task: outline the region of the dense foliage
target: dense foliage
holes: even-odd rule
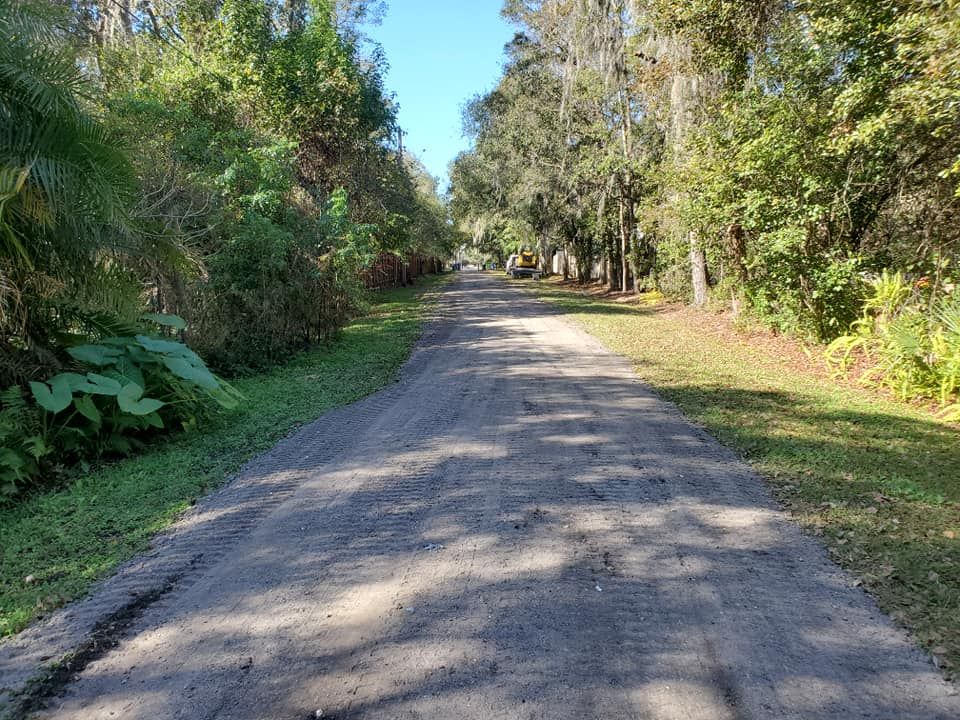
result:
[[[124,452],[155,431],[194,424],[213,408],[232,405],[238,398],[206,366],[229,373],[266,367],[330,336],[364,305],[360,273],[380,254],[445,256],[452,237],[445,207],[421,165],[398,150],[395,110],[381,83],[382,57],[356,30],[368,9],[365,2],[242,0],[0,0],[0,388],[5,388],[0,419],[0,490],[15,494],[45,470],[108,452]]]
[[[562,270],[584,279],[600,277],[614,288],[656,288],[671,296],[750,312],[777,329],[827,341],[850,332],[883,272],[899,273],[912,292],[920,344],[939,358],[957,355],[956,336],[938,330],[955,297],[960,249],[960,5],[956,0],[815,0],[805,3],[731,0],[509,0],[503,13],[519,27],[499,86],[467,107],[466,126],[476,144],[453,167],[453,205],[459,222],[485,251],[500,256],[521,244],[538,245],[547,259],[561,250]],[[893,379],[906,397],[931,394],[923,387],[904,388]],[[854,334],[867,332],[861,320]]]

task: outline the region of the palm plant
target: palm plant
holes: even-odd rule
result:
[[[78,308],[66,314],[58,305],[76,305],[68,300],[72,289],[94,280],[104,266],[114,264],[118,249],[134,249],[138,240],[128,214],[135,180],[129,164],[106,128],[84,106],[89,88],[54,7],[31,0],[0,0],[0,347],[5,363],[0,369],[0,382],[26,379],[10,359],[27,354],[51,356],[41,346],[84,314]]]

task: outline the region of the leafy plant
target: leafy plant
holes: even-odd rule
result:
[[[901,273],[885,272],[871,283],[872,292],[865,302],[862,317],[851,326],[852,332],[838,338],[829,345],[825,352],[828,362],[842,372],[847,372],[857,357],[863,357],[869,366],[860,375],[861,383],[890,388],[902,399],[933,398],[941,404],[943,417],[954,420],[960,419],[958,404],[954,402],[960,387],[960,298],[950,295],[935,296],[927,300],[921,293],[924,283],[912,284],[907,282]]]
[[[40,413],[36,407],[28,404],[21,388],[14,386],[0,392],[0,496],[11,496],[16,494],[39,474],[39,461],[50,452],[42,437]]]
[[[191,429],[217,409],[234,409],[242,396],[228,384],[210,372],[200,357],[185,344],[163,337],[139,334],[72,346],[66,350],[75,364],[71,371],[58,373],[44,381],[30,381],[28,397],[17,387],[11,387],[0,395],[0,492],[11,497],[37,482],[54,463],[67,464],[96,458],[105,454],[125,454],[140,446],[148,436],[177,427]],[[186,325],[179,317],[155,314],[144,316],[144,320],[180,331]]]
[[[87,429],[104,438],[107,446],[124,445],[115,438],[129,430],[144,430],[150,427],[161,429],[174,420],[186,428],[195,425],[198,419],[209,412],[210,401],[228,410],[236,407],[239,396],[230,386],[211,373],[199,356],[183,343],[145,335],[109,338],[97,343],[74,346],[67,351],[79,365],[94,368],[85,374],[70,372],[57,374],[45,382],[30,382],[34,400],[50,415],[57,416],[72,407],[72,411],[54,436],[77,429],[73,421],[82,417],[87,423]]]

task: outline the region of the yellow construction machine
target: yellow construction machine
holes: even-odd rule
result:
[[[539,266],[539,259],[537,255],[534,251],[522,250],[517,254],[511,255],[507,262],[506,271],[512,278],[525,277],[533,277],[537,280],[541,273]]]

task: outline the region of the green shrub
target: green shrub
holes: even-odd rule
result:
[[[928,298],[923,291],[925,283],[909,284],[901,273],[884,272],[871,283],[872,292],[865,302],[862,317],[852,325],[851,332],[836,339],[826,349],[827,362],[845,373],[859,356],[869,364],[860,379],[864,384],[888,388],[905,400],[928,398],[938,401],[946,418],[960,421],[960,403],[956,403],[960,382],[960,295],[944,292]]]
[[[41,412],[37,406],[28,403],[21,388],[13,386],[0,393],[0,496],[12,496],[39,475],[39,460],[46,454],[46,445],[42,442],[41,425]]]
[[[839,254],[813,254],[806,251],[806,234],[800,227],[788,227],[764,235],[750,264],[750,277],[746,286],[746,294],[752,311],[764,322],[782,332],[810,337],[820,340],[829,340],[844,332],[859,315],[863,294],[863,283],[859,276],[860,259]]]
[[[218,253],[209,260],[210,278],[195,287],[196,299],[192,306],[190,342],[216,367],[235,374],[260,369],[284,362],[293,354],[327,339],[362,310],[364,291],[359,281],[359,270],[373,258],[371,239],[376,227],[350,221],[346,192],[334,191],[319,217],[301,221],[293,231],[255,212],[247,212]]]
[[[69,371],[59,373],[42,382],[30,381],[30,395],[26,398],[20,388],[12,387],[3,393],[0,417],[0,490],[6,496],[16,495],[38,482],[50,466],[82,462],[109,454],[127,454],[151,435],[176,428],[190,429],[216,408],[232,409],[241,397],[229,385],[211,373],[198,355],[182,343],[161,337],[140,334],[132,336],[106,338],[97,342],[71,346],[66,350],[75,365]],[[182,320],[173,316],[150,315],[144,319],[179,330],[186,329]]]

